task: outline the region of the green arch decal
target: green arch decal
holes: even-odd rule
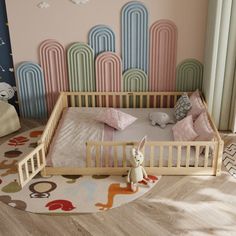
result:
[[[147,76],[145,72],[139,69],[129,69],[131,70],[127,70],[123,75],[123,91],[126,92],[144,92],[148,90],[148,81]]]
[[[202,86],[203,74],[203,64],[199,61],[195,59],[187,59],[183,61],[177,66],[177,74],[176,87],[177,91],[193,91],[197,89],[201,90]]]
[[[68,64],[68,65],[69,87],[70,91],[84,91],[86,92],[95,91],[95,75],[94,56],[94,52],[92,48],[88,45],[84,43],[75,43],[67,50]]]

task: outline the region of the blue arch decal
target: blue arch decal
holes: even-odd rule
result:
[[[37,64],[30,62],[23,62],[16,70],[16,82],[17,80],[19,98],[21,115],[26,118],[47,118],[47,113],[45,95],[44,79],[41,67]]]
[[[125,71],[132,68],[140,69],[147,73],[148,61],[148,12],[145,6],[139,2],[129,2],[123,7],[122,12],[122,48],[123,70]]]
[[[100,53],[108,51],[115,52],[115,35],[112,29],[104,25],[97,25],[90,30],[89,35],[89,44],[94,51],[95,55],[95,57]]]

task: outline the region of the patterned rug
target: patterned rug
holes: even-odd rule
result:
[[[22,189],[20,187],[18,183],[17,166],[17,161],[24,157],[28,153],[37,146],[37,141],[42,133],[44,127],[40,127],[21,134],[9,140],[0,146],[0,200],[10,206],[26,211],[37,213],[85,213],[102,211],[117,207],[123,204],[133,201],[147,192],[159,181],[160,177],[152,176],[148,176],[153,180],[149,187],[140,183],[137,192],[132,192],[129,185],[127,185],[125,176],[97,176],[99,175],[87,176],[74,175],[68,176],[55,176],[43,178],[39,175],[36,177]]]
[[[231,144],[227,146],[224,150],[223,155],[223,162],[226,168],[229,172],[230,174],[236,178],[236,143],[231,143]]]

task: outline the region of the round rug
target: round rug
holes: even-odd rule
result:
[[[133,201],[147,192],[159,181],[160,176],[149,176],[152,181],[148,186],[139,183],[138,192],[132,192],[129,185],[127,185],[125,176],[107,176],[103,175],[83,176],[78,175],[64,176],[54,176],[43,178],[39,175],[35,176],[22,190],[18,184],[17,161],[22,159],[27,154],[33,150],[37,145],[38,140],[43,131],[43,127],[39,127],[25,132],[10,139],[0,146],[0,200],[10,206],[26,211],[37,213],[82,213],[99,212],[120,206],[121,205]]]
[[[231,143],[231,144],[227,146],[224,150],[223,155],[223,162],[226,168],[230,174],[236,178],[236,143]]]

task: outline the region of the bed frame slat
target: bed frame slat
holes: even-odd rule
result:
[[[199,162],[199,158],[200,152],[199,153],[200,148],[197,144],[195,154],[195,167],[198,167]]]
[[[208,164],[209,150],[210,152],[209,148],[210,149],[208,145],[205,147],[205,154],[204,158],[205,156],[204,163],[204,167],[207,167],[208,165]]]
[[[159,163],[159,167],[162,167],[163,165],[163,146],[160,146],[160,154]]]
[[[178,150],[177,159],[177,168],[180,168],[181,162],[181,160],[182,148],[179,144],[178,146]]]
[[[118,161],[117,150],[117,146],[114,146],[114,167],[118,167]]]
[[[190,150],[191,146],[189,145],[187,145],[186,159],[186,167],[188,168],[189,167],[190,155]]]
[[[97,144],[95,148],[96,148],[96,167],[101,167],[100,158],[100,148]]]
[[[152,144],[150,147],[150,167],[153,167],[154,165],[154,147]]]
[[[172,151],[172,146],[169,146],[168,155],[168,167],[172,167],[172,154],[173,156]]]
[[[127,162],[126,149],[126,145],[124,145],[126,144],[122,145],[123,158],[122,165],[123,167],[127,167]]]

